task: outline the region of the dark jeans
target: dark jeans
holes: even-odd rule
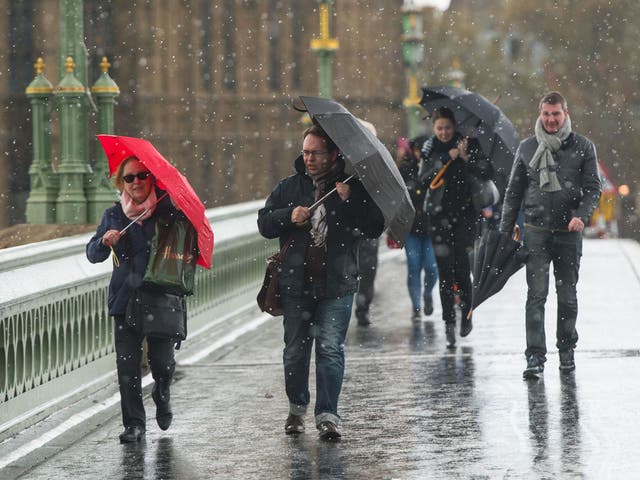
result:
[[[114,316],[116,359],[123,425],[127,427],[138,426],[145,427],[146,419],[143,402],[141,382],[141,364],[143,335],[126,324],[123,316]],[[175,342],[169,339],[147,338],[149,363],[155,382],[164,392],[168,392],[175,368],[174,352]]]
[[[433,288],[436,285],[438,277],[438,269],[431,238],[432,237],[409,234],[405,244],[405,251],[407,259],[407,284],[412,306],[414,311],[421,310],[421,305],[422,299],[431,296]],[[424,270],[424,278],[421,277]]]
[[[549,266],[552,261],[557,297],[557,307],[556,346],[561,351],[575,347],[578,340],[578,334],[576,330],[577,308],[577,293],[576,288],[582,251],[582,234],[577,232],[553,232],[525,226],[524,245],[530,250],[526,266],[528,290],[526,309],[526,337],[527,341],[526,356],[537,355],[541,361],[546,361],[545,307],[549,286]]]
[[[310,401],[308,380],[312,347],[315,339],[316,371],[316,400],[314,412],[316,424],[326,420],[338,424],[340,419],[338,412],[338,401],[343,381],[345,360],[344,355],[344,343],[348,328],[353,300],[353,294],[333,299],[318,299],[311,296],[295,297],[282,294],[282,304],[284,312],[284,344],[283,359],[286,391],[290,405],[290,413],[303,416]]]
[[[361,313],[368,313],[370,305],[373,299],[374,293],[374,285],[378,262],[378,249],[379,239],[369,239],[365,238],[360,242],[358,261],[359,259],[359,272],[360,278],[358,290],[356,296],[356,314]]]
[[[477,222],[469,221],[461,216],[458,221],[451,221],[446,218],[434,219],[433,223],[435,232],[432,238],[438,267],[440,295],[443,312],[443,320],[447,323],[456,323],[454,291],[454,285],[456,285],[463,317],[467,315],[471,305],[472,296],[471,272],[469,258],[469,254],[472,249],[476,234]]]

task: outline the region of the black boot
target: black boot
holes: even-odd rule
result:
[[[170,401],[170,392],[169,385],[165,382],[160,382],[156,381],[152,389],[152,397],[156,405],[156,421],[161,430],[167,430],[170,426],[172,422],[172,411]]]
[[[136,426],[131,427],[126,427],[125,429],[119,436],[120,443],[124,444],[127,443],[132,443],[140,441],[144,438],[145,432],[144,427]]]
[[[445,326],[445,330],[447,342],[447,347],[454,347],[456,342],[455,329],[455,323],[446,323]]]

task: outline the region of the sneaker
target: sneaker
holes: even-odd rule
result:
[[[340,438],[341,434],[337,426],[332,422],[328,421],[324,421],[317,425],[317,429],[319,430],[319,435],[320,439],[325,440],[336,440]]]
[[[523,372],[523,379],[539,379],[543,373],[544,369],[544,362],[537,357],[532,355],[528,359],[527,364],[527,368]]]
[[[411,319],[414,323],[418,323],[421,322],[422,318],[420,309],[414,309],[412,315]]]
[[[565,373],[570,372],[575,370],[574,353],[573,347],[559,352],[560,363],[559,367],[560,371]]]
[[[456,342],[455,329],[455,323],[446,323],[445,326],[445,331],[447,343],[448,348],[449,347],[454,347]]]
[[[305,429],[303,417],[297,415],[289,414],[286,421],[285,426],[285,432],[287,435],[304,433]]]
[[[424,310],[423,310],[425,315],[428,316],[432,315],[434,311],[433,298],[431,294],[429,294],[424,296]]]

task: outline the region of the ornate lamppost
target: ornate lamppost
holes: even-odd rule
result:
[[[335,53],[339,47],[338,39],[330,37],[330,32],[329,25],[331,13],[331,0],[318,0],[319,6],[320,32],[320,37],[311,40],[311,49],[318,57],[318,80],[319,96],[325,98],[330,98],[332,95],[332,63]]]
[[[402,48],[403,62],[406,74],[406,82],[407,95],[404,99],[403,103],[407,116],[407,124],[408,136],[412,138],[419,134],[422,108],[419,103],[421,98],[418,85],[418,73],[422,66],[424,59],[424,46],[423,23],[422,9],[417,7],[413,2],[406,2],[402,9],[402,23],[403,31],[401,39],[402,41]]]

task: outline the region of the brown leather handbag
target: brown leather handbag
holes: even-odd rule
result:
[[[279,276],[286,252],[294,239],[291,237],[283,246],[280,251],[267,258],[266,262],[267,264],[263,284],[257,296],[257,303],[261,310],[274,316],[278,316],[283,314],[279,285]]]

